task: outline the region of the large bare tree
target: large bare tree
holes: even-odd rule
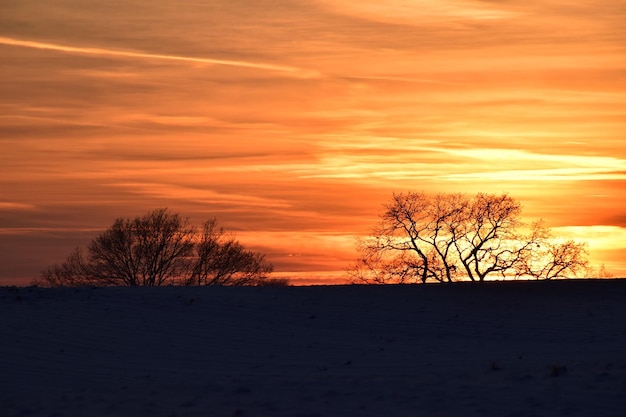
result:
[[[227,235],[222,228],[218,228],[216,219],[207,221],[200,230],[189,223],[188,219],[166,209],[157,209],[145,215],[131,219],[117,218],[111,227],[94,238],[85,251],[77,247],[63,263],[46,267],[37,283],[41,285],[54,286],[99,285],[134,286],[187,285],[262,285],[267,282],[275,285],[277,280],[268,280],[273,267],[262,254],[248,250],[231,235]]]
[[[354,282],[379,283],[402,283],[435,281],[450,282],[460,280],[483,281],[492,276],[503,278],[528,278],[547,279],[573,276],[587,267],[585,244],[570,240],[561,242],[551,238],[549,230],[540,221],[527,228],[520,220],[521,204],[507,194],[497,195],[479,193],[474,198],[463,194],[446,194],[428,195],[424,193],[397,193],[384,208],[380,223],[373,231],[372,236],[358,241],[359,259],[348,271]]]
[[[171,213],[165,209],[159,209],[133,220],[118,218],[110,228],[92,240],[88,248],[88,269],[92,280],[107,285],[150,286],[160,286],[166,283],[171,283],[186,275],[194,249],[193,239],[196,231],[194,227],[189,225],[188,219],[183,219],[178,213]]]

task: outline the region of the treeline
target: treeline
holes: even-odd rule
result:
[[[498,195],[480,193],[472,197],[462,193],[430,195],[418,192],[397,193],[385,206],[379,223],[370,236],[359,240],[357,262],[347,269],[351,282],[373,284],[471,281],[480,282],[490,279],[548,279],[575,277],[590,271],[585,243],[555,237],[542,221],[526,225],[521,219],[521,204],[507,194]],[[235,286],[289,285],[289,280],[272,278],[273,266],[261,253],[248,250],[233,236],[220,227],[215,219],[206,220],[199,228],[189,223],[189,219],[163,208],[132,219],[117,218],[111,227],[94,238],[86,248],[77,248],[61,263],[47,267],[35,284],[45,286],[125,286],[212,285]],[[602,267],[599,271],[604,277],[611,275]]]

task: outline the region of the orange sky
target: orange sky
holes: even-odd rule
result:
[[[393,191],[465,192],[507,192],[522,202],[527,220],[543,217],[558,235],[589,241],[592,261],[617,275],[626,275],[626,2],[602,0],[552,1],[422,0],[360,1],[336,0],[176,1],[116,0],[103,2],[25,0],[0,3],[0,198],[0,284],[28,281],[49,263],[62,260],[76,245],[84,244],[119,216],[131,217],[164,205],[198,222],[214,216],[250,247],[263,251],[276,266],[277,275],[293,277],[299,283],[343,278],[343,269],[355,259],[354,238],[368,232]]]

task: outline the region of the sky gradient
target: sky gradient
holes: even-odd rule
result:
[[[0,3],[0,193],[0,284],[31,281],[49,263],[60,261],[77,245],[83,245],[118,216],[133,217],[158,207],[169,207],[197,223],[214,216],[246,245],[265,254],[276,265],[276,275],[292,277],[295,283],[329,282],[345,279],[344,269],[355,259],[355,238],[368,233],[393,191],[509,193],[523,204],[526,220],[544,219],[557,235],[588,241],[592,263],[626,277],[626,19],[626,1],[595,0],[565,1],[394,0],[390,1],[288,0],[137,1],[24,0]]]

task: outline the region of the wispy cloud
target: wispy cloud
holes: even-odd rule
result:
[[[110,185],[116,188],[122,188],[140,194],[144,194],[163,198],[174,201],[178,201],[185,200],[200,203],[230,207],[242,206],[249,208],[254,207],[266,209],[289,209],[290,205],[286,202],[248,195],[232,193],[226,194],[207,189],[194,188],[160,183],[112,183]]]
[[[49,234],[57,234],[62,235],[71,233],[74,234],[93,234],[97,232],[101,232],[102,228],[83,228],[75,227],[71,228],[63,227],[0,227],[0,235],[31,235],[40,236],[44,233]]]
[[[7,201],[0,201],[0,210],[32,210],[36,208],[37,207],[31,204],[15,202]]]
[[[484,20],[502,19],[519,15],[516,11],[506,9],[499,3],[464,0],[457,1],[443,0],[436,1],[422,0],[390,0],[382,2],[375,0],[348,1],[336,0],[318,0],[336,10],[346,13],[364,17],[375,20],[390,21],[388,22],[409,24],[426,19],[430,21],[457,19]]]
[[[626,160],[608,156],[539,153],[519,149],[446,147],[429,145],[424,143],[378,138],[376,148],[365,140],[346,144],[337,143],[327,143],[328,150],[320,150],[319,159],[314,162],[297,164],[249,165],[238,169],[250,172],[287,171],[300,178],[348,179],[369,182],[375,181],[380,182],[422,180],[519,182],[548,181],[626,180]],[[387,147],[380,149],[383,142],[387,142]]]
[[[221,65],[250,68],[261,70],[279,72],[297,77],[309,78],[318,76],[316,72],[294,67],[274,64],[235,60],[228,60],[200,57],[181,56],[177,55],[158,54],[146,52],[129,51],[91,47],[74,46],[54,43],[41,42],[4,37],[0,37],[0,44],[21,47],[55,51],[69,53],[104,56],[109,56],[127,58],[150,59],[175,61],[215,65]]]
[[[474,167],[490,163],[491,169],[477,172],[453,173],[442,176],[446,179],[471,181],[486,180],[507,182],[514,181],[577,181],[600,180],[626,180],[626,160],[607,156],[555,154],[544,154],[522,150],[510,149],[446,149],[441,151],[470,160],[469,164]],[[483,161],[480,165],[473,161]],[[508,167],[517,167],[517,169],[508,169]]]
[[[607,249],[626,249],[626,227],[622,227],[610,225],[595,225],[591,226],[564,226],[554,228],[555,234],[564,236],[582,241],[588,241],[590,238],[598,248]]]

